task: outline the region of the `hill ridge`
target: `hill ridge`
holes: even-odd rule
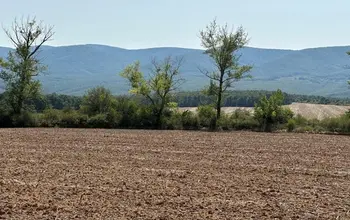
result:
[[[53,46],[45,46],[40,54],[44,58],[42,62],[49,67],[48,74],[38,77],[42,82],[45,93],[59,92],[64,94],[81,95],[89,88],[101,85],[111,89],[114,94],[128,93],[128,84],[117,74],[124,68],[138,59],[141,63],[141,69],[147,74],[151,66],[151,62],[153,58],[160,60],[170,55],[174,57],[183,56],[185,62],[181,69],[186,82],[180,90],[198,90],[208,83],[208,79],[199,72],[197,66],[199,65],[203,68],[212,69],[213,65],[208,56],[203,53],[203,49],[176,47],[160,47],[133,49],[128,49],[114,46],[99,44],[77,44],[75,45]],[[346,68],[350,63],[350,57],[345,53],[350,50],[350,46],[324,46],[326,47],[308,48],[299,50],[264,48],[246,47],[238,52],[242,54],[241,63],[255,66],[251,73],[255,77],[251,80],[244,80],[236,84],[235,88],[242,90],[248,89],[253,90],[275,90],[279,88],[288,93],[341,97],[350,96],[350,92],[347,86],[347,81],[350,77],[350,70]],[[0,47],[0,57],[6,57],[10,47]],[[0,84],[0,89],[4,86]]]

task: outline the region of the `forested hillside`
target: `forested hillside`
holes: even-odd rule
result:
[[[38,77],[42,82],[45,93],[55,93],[74,95],[83,95],[90,87],[103,86],[109,89],[115,94],[127,94],[128,84],[118,75],[127,65],[137,60],[141,62],[141,70],[148,74],[152,65],[151,63],[153,59],[161,60],[170,55],[174,57],[183,57],[184,61],[180,71],[186,81],[180,88],[185,91],[192,91],[201,89],[207,82],[207,78],[199,71],[199,67],[207,69],[213,69],[213,64],[207,55],[203,54],[203,50],[180,48],[154,48],[134,50],[130,50],[102,45],[73,45],[58,47],[44,46],[40,55],[43,63],[48,66],[46,74]],[[317,95],[336,97],[350,97],[350,92],[347,88],[346,82],[350,77],[350,70],[346,67],[350,65],[349,57],[345,54],[350,48],[349,46],[339,47],[316,48],[300,50],[289,50],[263,49],[246,47],[236,52],[241,55],[240,63],[253,65],[252,73],[253,79],[243,80],[235,85],[235,89],[260,90],[268,90],[272,91],[282,87],[285,92],[296,94]],[[0,48],[0,57],[5,58],[10,48]],[[0,90],[4,87],[0,82]]]

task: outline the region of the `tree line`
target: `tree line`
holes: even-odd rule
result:
[[[264,96],[270,97],[275,91],[257,90],[236,90],[226,92],[224,97],[222,106],[227,107],[254,107],[257,102]],[[283,92],[284,98],[283,105],[288,105],[294,103],[306,103],[319,104],[342,105],[350,105],[350,98],[337,98],[318,96],[309,95],[291,94]],[[177,102],[179,107],[196,107],[200,105],[205,105],[211,103],[211,98],[199,91],[194,91],[186,92],[188,91],[183,91],[175,94],[175,99]]]
[[[129,95],[116,97],[112,95],[111,91],[103,87],[92,88],[82,97],[67,96],[54,94],[42,95],[41,84],[35,77],[44,72],[46,68],[37,57],[42,46],[54,36],[53,26],[47,26],[33,18],[29,18],[15,21],[10,29],[5,29],[6,34],[16,49],[9,52],[6,60],[0,58],[0,77],[5,84],[6,91],[1,95],[0,122],[2,126],[80,127],[103,128],[146,128],[169,129],[195,129],[208,128],[212,130],[223,129],[253,129],[269,131],[288,125],[289,131],[292,126],[294,114],[287,108],[281,106],[296,101],[306,101],[325,104],[346,104],[348,100],[335,99],[313,96],[288,95],[279,90],[273,92],[263,91],[235,91],[229,90],[239,81],[246,78],[252,78],[250,72],[253,67],[248,65],[240,65],[238,50],[246,46],[248,42],[248,35],[241,25],[235,30],[229,29],[228,25],[221,26],[217,24],[215,19],[200,32],[200,40],[206,54],[210,57],[215,65],[212,69],[198,68],[209,81],[202,91],[192,92],[182,92],[178,91],[184,80],[181,72],[182,58],[169,56],[162,60],[153,60],[151,74],[147,77],[140,69],[140,61],[135,61],[119,73],[130,85]],[[254,114],[238,111],[231,115],[224,114],[220,109],[224,106],[254,106]],[[179,106],[194,106],[199,108],[196,112],[178,110]]]
[[[56,109],[60,110],[67,109],[79,110],[83,102],[84,96],[69,95],[53,93],[51,94],[44,94],[40,97],[28,100],[25,103],[26,108],[29,108],[36,112],[41,113],[46,109]],[[275,92],[273,91],[259,90],[236,90],[234,91],[229,91],[225,94],[225,98],[223,100],[223,107],[254,107],[257,102],[264,96],[269,97]],[[337,98],[318,96],[294,94],[291,94],[283,92],[284,99],[283,101],[283,105],[288,105],[294,103],[307,103],[318,104],[341,105],[350,105],[350,99],[346,98]],[[209,105],[211,102],[210,98],[200,91],[192,91],[188,92],[184,91],[174,92],[172,100],[179,107],[197,107],[203,105]],[[144,103],[148,102],[144,98],[133,95],[112,95],[118,100],[128,99],[137,103]],[[6,93],[0,93],[0,103],[2,107],[6,106],[6,98],[5,100]]]

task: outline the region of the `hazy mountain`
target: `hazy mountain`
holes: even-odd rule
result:
[[[201,50],[180,48],[156,48],[131,50],[101,45],[77,45],[58,47],[44,46],[40,54],[42,60],[49,68],[47,74],[40,76],[45,92],[50,93],[54,92],[68,94],[81,95],[88,89],[99,85],[103,85],[109,88],[115,93],[125,93],[129,90],[126,81],[118,75],[126,66],[137,60],[141,62],[142,70],[147,74],[151,67],[152,59],[160,60],[170,55],[174,57],[179,56],[185,58],[181,70],[186,81],[181,90],[198,90],[208,83],[208,79],[199,72],[198,67],[209,69],[213,69],[212,61]],[[242,81],[236,84],[236,89],[258,89],[273,90],[280,88],[284,91],[290,93],[320,95],[338,97],[350,96],[350,92],[346,82],[350,77],[350,57],[345,53],[350,50],[349,46],[337,47],[316,48],[300,50],[281,50],[273,49],[245,48],[240,51],[242,64],[250,64],[254,66],[252,73],[254,79]],[[11,48],[0,47],[0,57],[5,57]]]

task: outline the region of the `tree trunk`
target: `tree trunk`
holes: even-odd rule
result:
[[[23,105],[23,99],[21,94],[20,97],[17,102],[16,109],[14,109],[14,114],[16,115],[20,115],[22,111]]]
[[[159,110],[157,111],[156,118],[156,125],[157,129],[161,129],[163,128],[162,125],[162,118],[165,104],[163,103],[162,103]]]
[[[221,104],[222,94],[223,93],[219,92],[218,97],[216,109],[217,113],[216,117],[217,121],[220,117],[221,115]]]
[[[216,114],[217,112],[216,116],[215,125],[215,130],[217,127],[217,122],[220,118],[221,114],[221,108],[222,96],[222,92],[223,80],[224,72],[221,72],[221,74],[219,84],[219,88],[217,100],[216,107]]]
[[[22,70],[20,74],[19,90],[16,91],[17,94],[13,95],[18,98],[15,100],[14,113],[15,115],[19,115],[21,114],[25,97],[24,93],[26,80],[26,70]]]
[[[162,115],[159,111],[156,116],[156,128],[158,129],[162,129],[162,125],[161,118]]]

